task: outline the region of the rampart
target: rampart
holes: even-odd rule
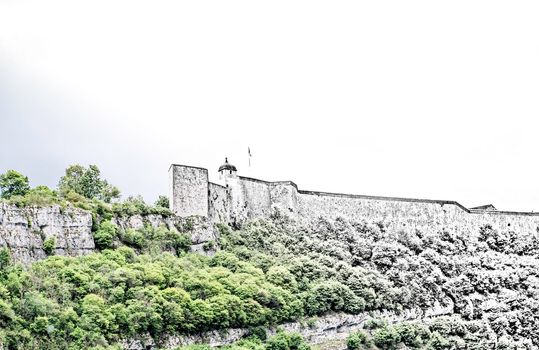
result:
[[[175,174],[172,178],[173,182],[182,181],[182,185],[171,183],[171,189],[182,189],[171,193],[172,210],[178,215],[203,215],[215,222],[223,222],[238,226],[251,219],[260,218],[267,218],[276,213],[286,215],[303,224],[311,224],[320,218],[333,219],[341,217],[348,220],[356,221],[381,222],[387,229],[396,231],[427,230],[477,231],[481,227],[487,224],[504,231],[514,231],[520,234],[533,233],[539,229],[539,213],[498,211],[489,206],[484,209],[469,209],[455,201],[388,197],[342,194],[299,190],[296,184],[290,181],[270,182],[246,177],[238,176],[227,179],[226,186],[218,185],[207,181],[207,170],[195,173],[174,168],[190,168],[174,164],[170,170]],[[188,193],[191,185],[196,196]],[[204,185],[207,196],[202,195]],[[182,173],[189,175],[181,178]],[[186,193],[186,198],[180,198]]]

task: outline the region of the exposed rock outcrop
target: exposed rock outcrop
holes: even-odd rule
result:
[[[321,317],[315,317],[299,322],[291,322],[282,324],[277,327],[271,327],[266,331],[269,336],[274,335],[278,329],[290,332],[296,332],[302,335],[309,343],[316,344],[326,341],[328,338],[335,339],[343,339],[347,337],[350,332],[361,328],[366,321],[373,318],[380,318],[392,323],[410,320],[415,320],[420,319],[424,314],[420,309],[410,310],[399,315],[391,312],[367,312],[356,315],[352,315],[341,313],[332,314]],[[215,347],[230,344],[240,339],[249,333],[249,329],[245,328],[237,328],[224,331],[214,331],[206,332],[194,335],[178,336],[171,336],[160,343],[158,348],[171,349],[177,347],[195,344],[208,344]],[[123,342],[124,349],[129,350],[142,350],[155,347],[156,345],[153,339],[147,335],[138,339],[127,340]],[[437,313],[433,309],[430,313]]]
[[[77,256],[86,255],[96,250],[92,232],[92,216],[90,212],[72,207],[64,208],[58,205],[43,207],[26,207],[22,208],[6,203],[0,203],[0,247],[7,247],[10,251],[12,259],[25,265],[47,257],[44,247],[45,240],[54,238],[54,247],[49,255]],[[217,236],[216,228],[205,217],[196,217],[182,218],[174,216],[150,215],[135,215],[127,217],[115,217],[111,220],[122,230],[132,229],[137,230],[149,225],[155,228],[163,226],[170,230],[176,230],[190,235],[192,242],[191,251],[210,255],[213,251],[212,244],[208,250],[208,242],[215,241]]]
[[[8,247],[13,259],[26,265],[34,261],[47,257],[42,245],[46,239],[53,238],[55,243],[51,254],[76,256],[90,253],[96,249],[91,231],[92,223],[91,213],[75,208],[63,208],[57,205],[46,207],[31,207],[19,208],[14,205],[2,203],[0,207],[0,247]]]

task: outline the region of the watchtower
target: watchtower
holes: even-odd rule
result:
[[[219,175],[219,179],[225,183],[227,185],[228,185],[231,179],[237,179],[237,168],[233,165],[229,163],[227,158],[225,158],[225,163],[219,167],[218,171]]]

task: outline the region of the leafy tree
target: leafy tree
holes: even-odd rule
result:
[[[168,208],[170,207],[169,202],[169,198],[165,196],[161,195],[160,195],[155,203],[156,208],[157,207]]]
[[[69,166],[66,170],[64,175],[60,180],[58,186],[61,193],[66,194],[71,191],[81,195],[89,199],[99,199],[109,203],[114,199],[119,198],[120,192],[118,188],[109,184],[106,180],[101,179],[100,169],[95,165],[91,165],[87,168],[77,164]]]
[[[30,189],[28,177],[25,176],[18,172],[14,170],[9,170],[5,173],[0,175],[0,188],[1,198],[8,199],[13,196],[17,195],[22,196],[26,194]]]

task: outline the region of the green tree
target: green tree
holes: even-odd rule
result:
[[[165,196],[161,195],[160,195],[155,203],[155,205],[156,207],[169,208],[169,198]]]
[[[91,165],[87,168],[78,164],[69,166],[66,170],[65,175],[59,180],[58,188],[62,194],[66,194],[70,192],[74,192],[83,196],[89,199],[99,199],[108,203],[113,199],[119,198],[120,192],[117,187],[111,185],[105,180],[101,178],[101,174],[99,168],[95,165]]]
[[[30,189],[28,177],[25,176],[18,172],[14,170],[9,170],[5,173],[0,175],[0,189],[1,197],[7,199],[13,196],[18,195],[25,195]]]

